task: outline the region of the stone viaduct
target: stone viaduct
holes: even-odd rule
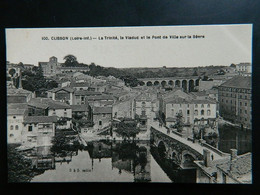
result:
[[[141,81],[141,86],[145,85],[148,86],[156,86],[160,85],[164,87],[164,86],[173,87],[180,87],[184,89],[184,91],[190,92],[194,90],[195,87],[199,86],[200,80],[201,79],[197,76],[191,76],[189,77],[176,77],[158,78],[147,78],[139,79],[137,80]]]

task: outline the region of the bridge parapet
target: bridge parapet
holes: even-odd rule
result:
[[[230,155],[228,154],[223,152],[205,143],[194,143],[178,135],[171,133],[167,133],[167,129],[162,127],[160,127],[154,126],[156,127],[151,126],[151,137],[155,146],[159,148],[165,148],[165,152],[166,156],[165,157],[169,159],[173,159],[175,156],[177,160],[177,164],[181,166],[182,167],[188,167],[184,165],[186,164],[192,165],[192,163],[190,163],[196,160],[203,160],[204,158],[204,150],[208,150],[211,157],[215,160],[226,158]]]
[[[174,160],[175,163],[181,166],[183,166],[183,165],[187,159],[186,158],[188,157],[193,160],[191,161],[198,160],[202,160],[203,158],[203,153],[202,153],[183,143],[175,139],[164,134],[152,127],[151,128],[151,135],[155,146],[159,148],[162,143],[165,147],[166,151],[165,150],[166,157],[167,159],[171,159]]]

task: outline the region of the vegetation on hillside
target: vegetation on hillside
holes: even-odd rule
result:
[[[22,83],[23,89],[25,89],[33,92],[35,91],[37,96],[43,96],[44,92],[45,92],[48,90],[58,87],[58,83],[56,81],[52,80],[46,80],[43,75],[43,72],[41,66],[37,67],[36,66],[32,69],[34,70],[26,70],[22,72],[22,78],[23,76]],[[18,82],[17,80],[17,84],[18,86]]]

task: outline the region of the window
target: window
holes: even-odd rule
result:
[[[209,110],[207,110],[207,115],[210,116],[211,115],[211,111]]]
[[[67,117],[67,112],[64,112],[64,117]]]
[[[197,111],[196,109],[194,114],[197,116],[198,114],[198,109]]]
[[[245,96],[245,99],[247,99],[247,96]]]
[[[182,113],[182,110],[179,110],[179,113]]]
[[[99,121],[99,125],[102,125],[102,121]]]
[[[17,124],[15,127],[15,130],[19,130],[19,126]]]
[[[247,106],[247,103],[245,103],[245,106]]]
[[[189,104],[187,106],[189,109]]]
[[[195,108],[198,108],[198,106],[199,105],[195,104]]]
[[[174,116],[174,109],[172,109],[172,116]]]
[[[146,111],[144,110],[142,110],[142,114],[141,112],[142,116],[146,115]]]
[[[247,114],[247,110],[245,110],[245,114]]]
[[[13,137],[15,135],[11,134],[10,133],[9,137]]]
[[[182,107],[182,104],[180,104],[180,107]]]
[[[30,126],[32,125],[28,126],[28,131],[32,131],[32,126]]]
[[[202,103],[201,108],[204,108],[204,104],[203,105]]]
[[[66,109],[63,110],[66,111]]]
[[[10,127],[10,130],[13,130],[14,128],[12,124]]]
[[[231,105],[232,104],[232,100],[230,100]]]
[[[105,115],[107,114],[102,114],[103,117],[107,116]]]
[[[204,115],[204,110],[201,110],[201,115]]]
[[[13,116],[13,119],[16,119],[16,116]]]
[[[207,104],[208,109],[210,106],[210,104]]]
[[[190,110],[187,110],[187,115],[191,114],[190,113]]]
[[[242,106],[242,102],[240,102],[240,106]]]

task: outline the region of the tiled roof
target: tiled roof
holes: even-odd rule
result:
[[[76,92],[75,90],[75,95],[83,95],[90,96],[93,95],[91,96],[98,95],[102,95],[102,93],[101,92],[97,92],[84,90],[77,90]]]
[[[10,88],[8,88],[7,91],[7,95],[26,95],[26,96],[32,93],[33,92],[24,89]]]
[[[7,104],[7,110],[12,109],[28,109],[28,103],[11,103]]]
[[[24,115],[26,111],[26,109],[8,109],[7,112],[8,115]]]
[[[47,62],[39,62],[39,65],[43,66],[41,65],[45,66],[49,63]]]
[[[48,91],[53,92],[55,93],[59,91],[64,90],[71,93],[75,91],[73,88],[68,87],[65,87],[61,88],[55,88]]]
[[[41,107],[45,109],[45,108],[49,107],[51,109],[69,109],[71,108],[70,105],[66,104],[67,103],[57,101],[47,98],[32,98],[29,103],[29,105],[32,105],[37,107]]]
[[[71,82],[70,87],[89,87],[90,85],[89,84],[84,82],[80,83],[74,83],[76,82],[72,83]]]
[[[190,101],[193,103],[198,104],[216,104],[216,101],[212,99],[206,99],[200,100],[198,99],[194,99]]]
[[[86,96],[86,99],[90,101],[93,100],[114,100],[114,99],[111,95],[107,95],[101,94],[103,95],[91,96]]]
[[[183,98],[176,96],[174,97],[173,97],[165,99],[165,103],[169,103],[180,104],[186,104],[191,103],[191,102],[184,98]]]
[[[152,101],[152,98],[151,98],[149,93],[142,93],[136,97],[135,100],[140,101],[144,100],[148,101]]]
[[[112,107],[94,107],[93,110],[93,114],[112,114]]]
[[[250,152],[239,156],[237,156],[237,158],[231,161],[229,161],[226,163],[221,164],[217,166],[220,169],[224,172],[237,179],[238,179],[244,175],[251,173],[252,169],[252,156]],[[232,169],[230,171],[230,169],[232,165]]]
[[[252,88],[251,83],[251,77],[236,76],[231,79],[220,85],[221,86],[226,87],[230,87],[243,88],[250,89]]]
[[[166,102],[164,103],[181,104],[216,104],[216,101],[211,99],[196,99],[184,98],[177,96],[173,96],[175,97],[168,98],[164,100]]]
[[[197,96],[207,96],[206,92],[202,91],[200,92],[191,92],[192,95]]]
[[[24,123],[52,123],[57,122],[58,118],[57,116],[27,116],[26,118],[25,116]]]
[[[82,105],[71,105],[72,111],[79,112],[83,112],[88,111],[88,105],[84,104]]]

